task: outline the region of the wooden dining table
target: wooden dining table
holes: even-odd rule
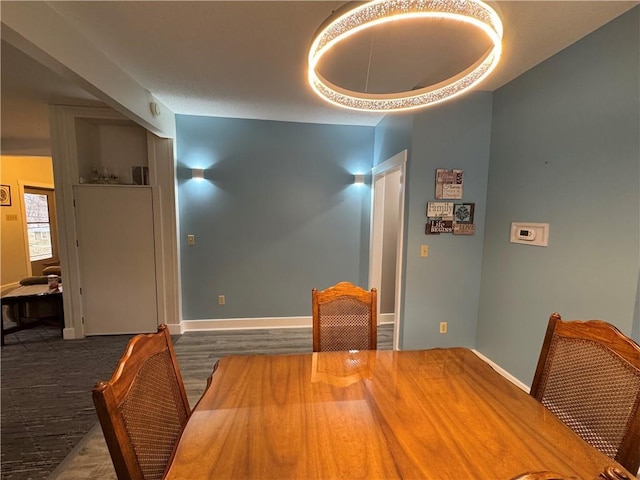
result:
[[[585,442],[542,405],[501,375],[469,349],[451,348],[414,351],[372,351],[328,352],[290,355],[253,355],[225,357],[218,362],[206,390],[194,409],[175,449],[165,477],[170,480],[229,479],[486,479],[537,478],[597,479],[602,472],[617,469],[630,478],[635,478],[614,461]],[[553,472],[553,477],[524,477],[537,472]]]

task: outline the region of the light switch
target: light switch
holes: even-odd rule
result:
[[[195,245],[195,235],[191,234],[189,235],[187,235],[187,241],[188,245]]]
[[[428,245],[421,245],[420,254],[421,257],[428,257]]]

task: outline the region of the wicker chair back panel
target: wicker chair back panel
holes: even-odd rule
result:
[[[339,297],[327,303],[319,305],[321,323],[320,336],[320,342],[324,351],[356,350],[367,350],[376,348],[371,345],[369,332],[371,328],[370,305],[350,297]]]
[[[586,441],[612,458],[616,457],[620,445],[628,430],[629,420],[639,408],[640,398],[640,375],[638,371],[614,353],[597,342],[585,339],[569,338],[556,335],[552,341],[547,364],[543,372],[542,383],[545,386],[541,400],[543,404]]]
[[[327,351],[366,350],[375,350],[377,346],[377,290],[373,287],[369,292],[349,282],[340,282],[323,290],[312,289],[313,345],[314,352]]]
[[[145,479],[152,480],[161,479],[175,444],[188,418],[188,414],[182,399],[178,380],[175,374],[169,352],[165,351],[154,355],[148,359],[138,373],[126,398],[120,408],[125,425]]]

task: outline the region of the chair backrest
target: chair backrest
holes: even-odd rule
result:
[[[146,480],[162,478],[173,451],[174,446],[181,434],[190,414],[190,408],[168,329],[165,325],[160,325],[156,334],[138,335],[131,339],[110,380],[98,383],[93,390],[93,398],[96,410],[117,475],[119,479]]]
[[[532,384],[531,395],[543,404],[586,441],[615,460],[631,472],[636,472],[640,464],[640,346],[609,323],[598,320],[564,322],[558,313],[553,313],[550,317],[546,334]]]
[[[328,351],[353,350],[377,350],[377,292],[375,288],[368,291],[348,282],[342,282],[319,292],[315,287],[312,291],[313,343],[313,352]]]

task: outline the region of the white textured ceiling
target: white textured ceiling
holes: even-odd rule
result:
[[[308,1],[54,1],[49,4],[82,35],[175,113],[226,117],[337,124],[376,125],[382,115],[353,112],[327,105],[314,95],[306,81],[307,51],[315,31],[330,14],[345,2]],[[368,91],[383,91],[396,88],[407,88],[443,77],[475,61],[487,44],[473,32],[440,23],[416,28],[397,28],[377,33],[375,37],[363,36],[350,44],[347,53],[335,58],[324,67],[329,75],[354,88],[367,84]],[[477,88],[491,92],[639,3],[626,1],[501,1],[494,3],[504,22],[503,57],[495,72]],[[7,122],[11,122],[12,136],[25,136],[16,130],[42,123],[42,103],[49,103],[57,98],[92,98],[88,94],[77,91],[54,74],[33,72],[37,66],[27,60],[27,80],[21,54],[2,43],[2,138],[5,146]],[[19,116],[16,110],[24,100],[30,103]],[[32,110],[36,120],[26,118]]]

